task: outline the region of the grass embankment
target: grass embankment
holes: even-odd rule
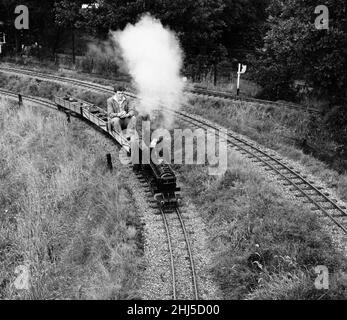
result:
[[[58,65],[54,62],[50,61],[41,61],[34,58],[24,58],[18,57],[12,58],[6,57],[2,59],[2,63],[4,66],[15,67],[20,67],[38,71],[39,72],[51,74],[59,76],[72,76],[77,79],[88,81],[90,81],[104,85],[114,85],[115,80],[123,85],[127,84],[130,80],[129,76],[117,71],[116,67],[113,68],[107,60],[98,62],[94,60],[94,67],[90,68],[90,65],[83,65],[78,68],[74,68],[71,66]]]
[[[224,294],[224,299],[347,299],[347,294],[339,275],[339,271],[346,271],[346,259],[334,249],[331,238],[321,227],[317,215],[285,198],[275,185],[264,179],[249,162],[242,159],[235,153],[229,153],[229,170],[220,178],[208,176],[206,166],[187,166],[177,167],[184,187],[183,193],[192,199],[208,226],[209,245],[214,254],[214,263],[212,271]],[[330,290],[317,290],[314,285],[317,276],[314,271],[315,266],[326,265],[330,272]]]
[[[335,160],[335,164],[322,162],[309,154],[305,154],[301,148],[294,143],[308,134],[309,124],[319,119],[310,119],[310,117],[315,117],[306,114],[274,107],[266,107],[258,105],[251,105],[245,102],[225,102],[220,100],[212,101],[209,99],[192,97],[183,109],[186,111],[200,115],[229,129],[242,134],[265,146],[277,151],[284,156],[300,163],[306,167],[309,172],[316,176],[321,178],[329,187],[337,191],[341,198],[347,201],[347,168],[344,161],[336,155],[336,159],[332,156]],[[321,145],[320,151],[323,153],[328,149],[333,149],[337,146],[330,146],[334,143],[327,141],[320,141]],[[339,172],[332,169],[336,167]],[[318,139],[320,137],[312,137]]]
[[[136,297],[138,281],[138,272],[141,261],[138,238],[140,234],[137,230],[139,222],[131,200],[131,195],[123,181],[127,180],[122,172],[109,173],[106,168],[105,160],[106,140],[80,121],[73,119],[71,125],[67,124],[65,116],[57,113],[44,111],[40,112],[33,108],[27,107],[18,110],[16,106],[6,101],[0,102],[0,299],[126,299]],[[14,273],[20,265],[29,270],[29,290],[17,290],[14,283],[18,276]]]
[[[327,292],[315,290],[313,284],[316,277],[312,268],[318,265],[326,265],[332,274],[342,269],[346,262],[334,249],[329,236],[321,230],[316,215],[284,199],[275,186],[267,182],[245,162],[238,159],[236,155],[231,155],[229,160],[230,166],[229,170],[223,177],[218,179],[208,176],[206,168],[199,166],[183,166],[176,169],[180,170],[185,196],[192,198],[209,227],[210,245],[216,257],[212,270],[223,291],[226,298],[269,298],[273,299],[288,298],[312,299],[317,298],[341,298],[344,294],[331,275],[331,290]],[[206,105],[193,104],[190,110],[219,121],[224,125],[251,136],[256,140],[276,144],[272,141],[278,136],[273,133],[284,127],[277,128],[273,120],[264,121],[270,116],[264,111],[242,105],[230,115],[230,107],[212,106],[210,101],[206,101]],[[105,96],[87,93],[82,90],[67,88],[60,85],[21,79],[10,76],[5,85],[29,94],[37,91],[39,95],[49,98],[57,92],[70,94],[92,101],[97,101],[100,106],[105,105]],[[277,121],[297,121],[295,114],[290,117],[285,115]],[[250,117],[244,116],[247,111]],[[268,126],[268,130],[263,129]]]
[[[216,85],[214,85],[213,81],[203,81],[194,83],[194,85],[208,89],[212,90],[229,92],[235,95],[237,94],[237,80],[238,79],[234,78],[229,82],[220,82]],[[255,83],[251,81],[244,79],[240,79],[240,88],[243,88],[239,91],[241,96],[250,97],[256,97],[261,91],[261,87]]]
[[[105,85],[114,85],[114,80],[117,80],[124,85],[128,85],[131,79],[128,75],[124,74],[118,67],[113,59],[101,59],[97,57],[87,56],[83,63],[79,63],[74,67],[71,65],[57,64],[56,62],[45,59],[38,59],[34,57],[26,57],[16,56],[12,57],[6,56],[2,59],[2,62],[10,66],[16,67],[21,66],[26,68],[35,69],[41,72],[46,72],[57,75],[64,76],[74,75],[72,76],[82,80],[91,81]],[[206,77],[205,80],[193,83],[196,85],[215,90],[227,91],[236,94],[237,90],[236,85],[237,79],[233,78],[231,82],[223,80],[218,81],[218,83],[215,87],[212,77]],[[261,90],[260,86],[251,81],[240,78],[241,95],[249,97],[255,97]]]
[[[28,95],[40,97],[52,100],[54,99],[54,96],[61,96],[67,94],[87,101],[91,101],[97,105],[101,107],[105,107],[106,103],[106,99],[109,98],[109,95],[96,93],[79,89],[79,88],[69,85],[64,85],[57,83],[38,80],[28,77],[22,76],[2,74],[0,80],[0,86],[1,88]]]

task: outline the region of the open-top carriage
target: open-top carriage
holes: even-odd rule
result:
[[[115,131],[111,128],[106,110],[85,101],[68,96],[63,97],[55,97],[55,102],[59,111],[65,112],[68,117],[73,116],[82,118],[97,127],[115,141],[126,151],[129,156],[131,155],[131,143],[122,134]],[[177,180],[174,172],[171,167],[171,165],[163,162],[159,164],[155,164],[151,159],[149,164],[137,164],[133,166],[135,171],[141,171],[148,180],[154,195],[154,197],[161,207],[175,207],[179,204],[180,200],[178,192],[181,190],[177,187]],[[141,143],[136,143],[137,147],[141,145]]]

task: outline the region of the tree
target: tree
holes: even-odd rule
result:
[[[313,95],[318,98],[328,100],[333,104],[346,98],[347,88],[347,42],[346,19],[346,4],[344,0],[328,0],[320,2],[330,9],[330,30],[317,30],[314,23],[316,18],[315,11],[316,1],[308,0],[288,0],[284,1],[273,0],[267,10],[269,15],[268,23],[269,29],[264,39],[265,44],[253,59],[253,64],[256,69],[256,79],[265,88],[264,92],[268,98],[282,99],[287,98],[294,98],[295,93],[292,87],[294,80],[304,80],[313,90]]]
[[[75,37],[83,32],[87,35],[103,40],[107,38],[109,30],[117,30],[122,29],[129,23],[134,24],[143,13],[148,13],[161,20],[164,25],[175,31],[181,42],[185,56],[186,65],[192,65],[197,76],[205,73],[212,68],[216,69],[216,65],[228,56],[245,56],[245,52],[253,49],[255,43],[261,39],[261,26],[264,22],[265,3],[270,0],[139,0],[48,0],[43,2],[38,0],[23,0],[22,4],[29,4],[31,29],[26,36],[36,39],[40,39],[40,43],[55,52],[61,39],[66,35],[71,35],[72,43],[72,56],[74,62],[76,53],[75,44]],[[86,10],[81,9],[82,4],[90,4],[98,1],[100,7]],[[10,7],[15,5],[16,1],[12,0],[3,0],[0,6]],[[9,22],[14,7],[5,14]],[[11,31],[16,34],[15,30]]]
[[[75,42],[75,35],[76,29],[80,29],[82,22],[82,4],[87,4],[93,1],[76,0],[72,1],[65,0],[55,2],[54,6],[55,22],[57,26],[67,29],[71,31],[72,43],[72,60],[74,65],[76,61]]]
[[[21,50],[22,44],[27,45],[31,45],[35,42],[37,42],[42,46],[46,48],[54,47],[55,40],[59,31],[53,22],[54,20],[53,7],[55,0],[47,0],[43,2],[39,0],[24,0],[19,3],[27,6],[29,10],[30,21],[29,30],[25,30],[19,31],[14,28],[14,21],[16,16],[14,13],[15,9],[18,4],[18,1],[12,0],[2,0],[0,4],[0,18],[4,23],[3,28],[7,35],[7,39],[10,44],[14,44],[18,52]]]
[[[169,0],[130,0],[125,2],[120,0],[104,0],[101,7],[96,11],[89,11],[84,19],[85,23],[84,27],[92,34],[100,38],[106,37],[109,30],[117,30],[122,29],[129,23],[136,23],[140,16],[148,12],[153,16],[161,20],[164,25],[175,31],[180,40],[184,50],[187,64],[196,64],[199,72],[214,65],[223,59],[226,54],[226,50],[221,41],[222,34],[225,23],[222,18],[224,7],[224,0],[177,0],[173,1]]]
[[[265,33],[266,17],[267,19],[266,10],[270,1],[268,0],[225,0],[225,8],[223,14],[223,18],[226,26],[223,32],[222,40],[228,50],[230,56],[239,59],[245,59],[247,54],[254,51],[256,47],[259,47],[263,44],[262,39]]]

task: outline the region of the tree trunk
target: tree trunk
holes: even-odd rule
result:
[[[75,44],[75,30],[73,27],[72,32],[72,60],[74,66],[76,62]]]
[[[19,49],[18,36],[18,31],[16,30],[14,31],[15,39],[15,49],[16,53],[19,53]]]
[[[213,67],[214,71],[214,86],[217,86],[217,65],[215,62]]]
[[[60,40],[60,35],[61,31],[59,30],[57,30],[57,31],[54,38],[53,47],[53,53],[54,57],[56,55]]]

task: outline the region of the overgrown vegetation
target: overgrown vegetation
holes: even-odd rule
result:
[[[312,174],[319,176],[330,187],[337,190],[341,198],[347,201],[346,184],[346,174],[347,168],[345,151],[347,149],[343,131],[346,122],[341,118],[332,126],[329,122],[331,118],[328,114],[325,118],[303,114],[298,117],[298,111],[269,106],[269,107],[243,102],[227,102],[220,100],[213,101],[203,98],[191,97],[183,109],[216,122],[236,132],[243,134],[260,143],[281,153],[285,156],[300,162],[308,168]],[[0,80],[0,86],[7,89],[51,99],[56,95],[62,95],[69,94],[87,101],[92,101],[101,107],[105,107],[105,102],[108,96],[58,84],[36,80],[24,77],[4,75]],[[330,126],[336,128],[335,134],[340,140],[334,141],[334,134],[329,130]],[[337,132],[343,132],[339,136]],[[85,79],[82,74],[81,79]],[[317,158],[322,161],[314,160]]]
[[[96,105],[101,106],[105,106],[106,99],[110,97],[104,94],[100,94],[89,91],[87,92],[78,88],[71,86],[65,86],[57,83],[49,82],[38,80],[28,77],[24,77],[13,75],[8,75],[4,74],[0,79],[0,87],[9,90],[16,92],[33,96],[36,96],[48,99],[53,100],[55,96],[61,96],[67,94],[88,101],[93,101]]]
[[[346,149],[346,141],[335,141],[333,137],[329,132],[324,122],[326,120],[316,116],[289,110],[270,106],[269,107],[252,104],[245,102],[225,102],[221,100],[216,100],[213,102],[207,99],[194,97],[189,100],[184,109],[188,111],[202,116],[209,120],[214,121],[234,131],[245,135],[265,146],[277,151],[289,158],[302,163],[313,174],[320,177],[330,187],[337,190],[343,199],[347,200],[346,186],[347,158],[344,152]],[[323,161],[316,160],[317,158]]]
[[[193,200],[203,214],[206,224],[210,226],[210,245],[216,257],[212,270],[224,293],[226,298],[249,299],[289,299],[346,298],[339,274],[346,262],[339,253],[335,252],[330,238],[321,228],[314,214],[284,199],[277,189],[266,181],[248,165],[233,154],[229,158],[230,168],[223,178],[216,179],[208,176],[205,168],[184,166],[175,169],[180,171],[185,194]],[[273,108],[259,108],[242,103],[229,104],[218,102],[211,106],[211,102],[193,98],[188,109],[220,123],[275,148],[281,143],[280,134],[292,134],[296,129],[304,128],[307,119],[303,118],[299,124],[296,112],[289,113]],[[63,94],[68,93],[86,100],[95,101],[101,106],[105,106],[106,96],[30,79],[11,76],[4,81],[8,89],[20,90],[24,93],[36,94],[50,99],[55,93]],[[312,162],[312,170],[316,170],[327,181],[338,181],[339,176],[293,147],[282,147],[289,155],[292,151],[292,158],[298,158],[305,164]],[[333,275],[331,290],[327,292],[315,291],[313,267],[320,264],[327,265]],[[345,196],[347,183],[345,176],[341,176],[337,188]],[[131,288],[131,272],[129,278],[121,272]],[[121,236],[127,249],[127,239],[124,232]],[[78,139],[85,140],[85,134]],[[126,269],[128,264],[120,264]],[[80,298],[91,297],[87,294]],[[87,162],[91,161],[88,154]],[[94,144],[96,148],[100,142]]]
[[[0,31],[7,33],[7,43],[3,49],[4,53],[11,56],[18,54],[28,56],[35,56],[41,60],[50,59],[56,62],[58,53],[64,57],[71,56],[69,64],[87,72],[95,71],[104,75],[116,75],[123,66],[115,62],[116,51],[102,49],[110,30],[121,30],[129,23],[135,23],[143,13],[149,13],[162,21],[163,25],[173,30],[179,39],[185,56],[184,71],[194,81],[201,82],[209,73],[216,80],[218,67],[228,64],[235,75],[238,62],[248,64],[247,74],[252,76],[264,90],[262,92],[263,97],[276,100],[318,100],[328,110],[345,100],[347,91],[346,60],[347,37],[346,28],[346,2],[342,0],[323,0],[318,3],[314,0],[197,0],[174,1],[162,0],[158,1],[134,0],[128,1],[104,0],[95,6],[94,1],[74,0],[46,0],[43,5],[39,0],[23,0],[21,5],[27,5],[30,11],[30,31],[22,34],[15,29],[12,14],[17,4],[11,0],[3,0],[0,5]],[[316,30],[315,21],[319,16],[316,12],[317,5],[328,7],[329,13],[328,22],[329,30]],[[306,91],[303,96],[299,95],[294,83],[298,80],[305,83]],[[101,52],[98,56],[94,56],[90,44]],[[90,4],[89,8],[82,9],[82,4]]]
[[[104,138],[76,119],[70,126],[63,115],[45,111],[37,112],[37,108],[25,107],[18,109],[17,105],[3,100],[0,105],[0,299],[129,299],[137,297],[137,289],[139,282],[138,272],[141,264],[141,251],[139,247],[139,222],[131,200],[131,193],[123,182],[127,180],[122,172],[109,173],[106,168],[105,159],[105,149],[116,148],[108,146]],[[27,267],[29,271],[29,290],[17,290],[14,282],[19,275],[14,273],[19,266]]]
[[[325,107],[329,110],[333,106],[340,103],[347,98],[347,75],[343,70],[347,70],[347,62],[346,1],[342,0],[326,0],[318,2],[311,0],[292,0],[288,1],[272,0],[267,10],[269,18],[267,32],[264,38],[264,46],[254,58],[253,63],[256,78],[264,89],[262,93],[264,97],[273,99],[292,100],[298,98],[294,86],[295,80],[303,80],[310,89],[304,96],[309,96],[325,101]],[[329,12],[329,16],[325,22],[328,26],[328,30],[317,30],[315,23],[316,18],[315,9],[319,5],[325,5]]]
[[[266,180],[246,161],[233,153],[229,153],[229,170],[220,178],[208,176],[206,167],[192,166],[181,166],[179,175],[184,183],[184,190],[194,201],[209,227],[210,246],[215,256],[214,262],[211,268],[224,294],[224,299],[346,299],[347,295],[341,274],[346,271],[346,260],[341,253],[336,252],[330,237],[321,227],[316,214],[286,199],[276,186]],[[313,269],[319,265],[327,266],[331,275],[330,289],[326,291],[317,290],[314,285],[316,275]]]
[[[214,90],[219,91],[223,91],[231,93],[235,95],[237,94],[237,78],[236,74],[233,78],[229,79],[218,79],[218,80],[215,86],[214,82],[209,78],[207,78],[199,82],[194,83],[195,86]],[[246,79],[240,79],[240,93],[239,91],[240,96],[253,97],[258,96],[261,91],[261,87],[254,82],[250,81]]]
[[[5,48],[9,54],[22,53],[22,45],[31,46],[37,41],[41,47],[37,56],[41,57],[52,58],[58,53],[63,53],[71,56],[71,62],[77,62],[77,56],[87,54],[87,43],[98,44],[107,39],[109,31],[123,29],[127,24],[136,22],[140,16],[148,12],[152,15],[161,20],[164,25],[175,31],[180,40],[186,56],[186,64],[192,77],[198,78],[229,55],[230,59],[244,56],[244,50],[252,50],[261,40],[261,30],[266,18],[265,9],[268,1],[258,0],[194,0],[174,1],[162,0],[158,1],[134,0],[124,2],[119,0],[103,0],[98,7],[92,6],[88,9],[82,9],[82,4],[91,4],[96,2],[81,0],[46,0],[44,4],[37,0],[23,0],[21,5],[27,5],[30,11],[30,32],[21,35],[14,27],[12,14],[17,4],[10,0],[3,0],[0,5],[0,20],[4,22],[3,29],[7,34],[8,44]],[[91,68],[91,60],[85,62],[87,67]],[[114,68],[114,61],[109,60]],[[107,67],[104,71],[111,73]]]

